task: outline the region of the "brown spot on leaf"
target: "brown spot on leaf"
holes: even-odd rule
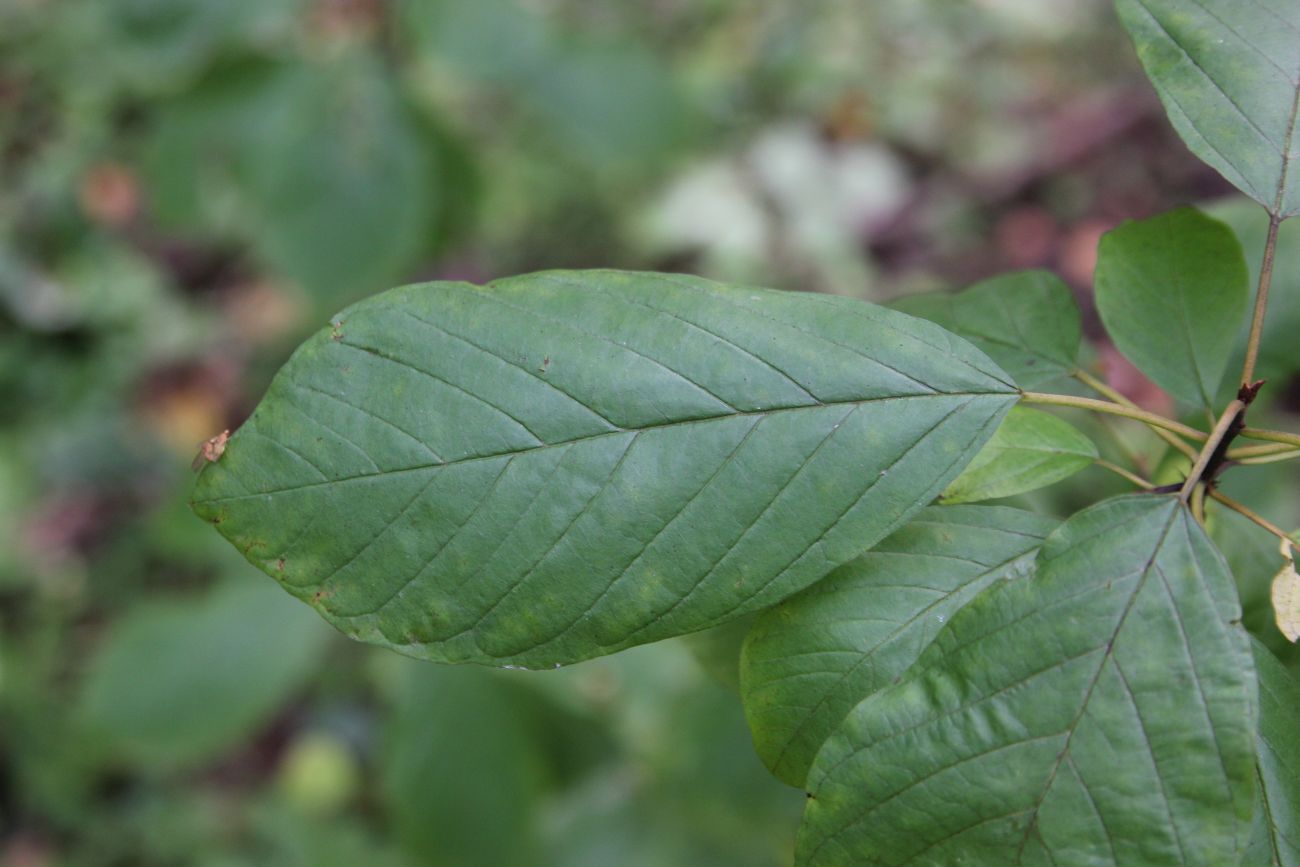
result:
[[[222,432],[208,439],[201,444],[199,452],[194,459],[191,465],[192,469],[197,472],[207,463],[213,463],[220,459],[224,452],[230,436],[230,430],[223,430]]]

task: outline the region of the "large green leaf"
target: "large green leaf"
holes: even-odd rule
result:
[[[1243,864],[1252,867],[1298,867],[1300,863],[1300,708],[1300,685],[1266,648],[1256,640],[1252,644],[1259,681],[1258,793],[1255,815],[1255,829]]]
[[[945,490],[941,498],[944,503],[959,503],[1007,497],[1041,488],[1066,478],[1091,465],[1099,457],[1095,445],[1075,427],[1054,415],[1026,407],[1016,406],[1006,417],[993,437],[967,467]]]
[[[1192,208],[1180,208],[1143,221],[1128,221],[1101,238],[1095,277],[1095,294],[1098,311],[1117,348],[1156,383],[1180,401],[1211,407],[1249,301],[1248,273],[1241,247],[1230,228]]]
[[[954,612],[992,582],[1023,574],[1030,568],[1035,551],[1055,522],[1020,510],[990,506],[931,507],[862,556],[842,566],[825,579],[759,616],[744,645],[741,667],[742,693],[756,748],[775,776],[802,788],[816,752],[853,706],[900,675],[915,661]]]
[[[941,293],[904,298],[894,304],[896,309],[929,319],[970,340],[1010,373],[1022,388],[1033,389],[1068,375],[1076,368],[1082,332],[1079,311],[1069,288],[1055,275],[1045,271],[1025,271],[1002,275],[981,282],[955,295]]]
[[[1291,0],[1116,0],[1120,16],[1134,40],[1140,60],[1156,88],[1172,122],[1191,150],[1236,186],[1282,218],[1300,213],[1300,187],[1292,167],[1300,153],[1300,136],[1296,136],[1297,110],[1300,105],[1300,6]]]
[[[985,441],[1017,397],[1005,374],[970,346],[929,323],[849,299],[720,285],[693,278],[613,272],[554,272],[489,284],[436,283],[399,288],[352,307],[304,345],[276,378],[260,407],[199,479],[194,507],[253,561],[349,634],[431,659],[549,667],[708,627],[773,604],[869,548],[942,490]]]
[[[238,743],[286,702],[315,667],[330,632],[306,609],[261,579],[222,586],[205,598],[163,601],[141,606],[113,626],[94,658],[79,695],[78,718],[100,742],[112,761],[128,760],[156,767],[176,767],[207,760]]]
[[[996,583],[959,611],[902,681],[869,697],[854,709],[818,755],[808,778],[809,800],[799,846],[800,865],[935,864],[1072,864],[1221,865],[1238,863],[1250,828],[1254,793],[1255,673],[1230,575],[1220,555],[1187,510],[1173,496],[1131,495],[1106,500],[1065,521],[1043,544],[1032,579]]]

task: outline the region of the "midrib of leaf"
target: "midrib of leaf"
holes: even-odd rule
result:
[[[812,460],[825,444],[832,439],[835,433],[854,410],[850,410],[832,429],[822,441],[804,460],[782,487],[780,492],[759,513],[742,532],[732,546],[739,545],[785,493],[789,486]],[[852,500],[830,524],[826,526],[810,544],[754,591],[751,597],[758,597],[772,584],[777,581],[812,551],[831,532],[835,529],[857,503]],[[679,607],[689,601],[693,596],[712,576],[729,552],[730,548],[716,559],[688,592],[684,594],[665,610],[625,636],[625,640],[635,640],[646,630],[668,616]],[[596,601],[591,604],[561,632],[545,640],[531,650],[540,650],[565,636],[593,610],[598,602],[610,593],[621,578],[621,573],[600,595]],[[963,403],[944,415],[919,438],[918,442],[922,441],[931,433],[939,428],[967,404]],[[886,473],[911,452],[911,447],[902,453],[885,469]],[[649,548],[648,542],[637,556],[636,560]],[[676,515],[660,530],[659,534],[676,519]],[[734,450],[723,463],[729,462],[734,455]],[[758,425],[746,432],[746,439]],[[677,512],[678,516],[684,511],[684,507]],[[514,587],[522,585],[522,579]],[[953,462],[961,459],[960,455]],[[486,619],[486,614],[479,621]]]
[[[617,427],[613,430],[548,442],[523,449],[510,449],[446,461],[425,463],[391,470],[363,473],[299,485],[240,494],[209,498],[195,498],[194,504],[209,504],[248,499],[359,481],[392,477],[409,473],[440,469],[467,463],[514,456],[567,446],[586,441],[631,433],[696,425],[737,417],[763,417],[829,406],[853,406],[885,402],[964,397],[1011,397],[1010,393],[990,392],[942,392],[931,394],[892,396],[835,401],[821,401],[817,403],[744,412],[724,413],[692,419],[676,420],[633,428]],[[276,443],[280,441],[258,434]]]

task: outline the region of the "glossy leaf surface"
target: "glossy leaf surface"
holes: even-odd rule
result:
[[[1249,301],[1248,272],[1239,242],[1228,226],[1191,208],[1181,208],[1145,220],[1126,222],[1101,238],[1095,277],[1095,294],[1098,311],[1117,348],[1159,386],[1184,403],[1211,407]]]
[[[929,319],[970,340],[1006,370],[1022,388],[1033,389],[1066,376],[1076,367],[1082,333],[1078,308],[1068,287],[1055,275],[1045,271],[1024,271],[1002,275],[980,282],[957,294],[938,293],[902,299],[894,304],[895,308]]]
[[[985,442],[1017,397],[1005,374],[971,346],[929,323],[849,299],[727,286],[685,277],[607,272],[554,272],[501,281],[484,287],[442,282],[399,288],[352,307],[302,347],[279,374],[259,408],[200,477],[193,506],[253,561],[349,634],[431,659],[551,667],[724,622],[797,592],[885,536],[941,491]]]
[[[946,503],[963,503],[1011,496],[1044,487],[1066,478],[1090,466],[1098,457],[1095,445],[1073,425],[1047,412],[1018,406],[1008,414],[993,437],[960,475],[944,491],[941,500]]]
[[[1193,152],[1248,195],[1279,216],[1300,214],[1300,185],[1293,167],[1300,153],[1300,137],[1295,134],[1300,103],[1300,6],[1290,0],[1117,0],[1119,14],[1135,43],[1139,57],[1176,129]]]
[[[759,616],[745,643],[741,659],[742,695],[758,753],[777,777],[801,788],[818,749],[853,706],[900,675],[916,660],[955,611],[994,581],[1023,575],[1031,566],[1036,549],[1055,522],[1020,510],[989,506],[930,507],[867,553],[837,569],[824,580]]]
[[[1231,577],[1218,551],[1175,497],[1131,495],[1109,499],[1074,516],[1047,537],[1031,579],[994,584],[960,611],[905,677],[856,706],[819,754],[809,777],[809,801],[798,847],[800,865],[937,864],[1087,864],[1216,865],[1238,863],[1250,829],[1254,791],[1255,673]]]

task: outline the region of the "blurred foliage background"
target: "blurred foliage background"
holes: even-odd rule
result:
[[[672,641],[545,674],[437,667],[347,642],[243,560],[185,508],[199,442],[242,421],[293,346],[345,304],[404,281],[490,278],[550,267],[642,267],[884,300],[964,284],[1008,268],[1053,267],[1075,287],[1096,338],[1088,291],[1098,236],[1122,219],[1227,194],[1225,182],[1190,157],[1169,128],[1103,0],[914,0],[887,3],[768,0],[0,0],[0,865],[432,865],[669,867],[788,864],[803,795],[770,779],[753,754],[732,682],[738,629]],[[1276,413],[1294,411],[1300,300],[1300,236],[1284,239],[1264,364]],[[1267,537],[1225,515],[1216,529],[1242,577],[1250,625],[1281,651],[1262,596],[1277,559]],[[1263,466],[1228,488],[1288,527],[1300,523],[1294,473]],[[1033,506],[1060,515],[1117,487],[1092,471],[1033,499]],[[1168,402],[1102,343],[1096,356],[1113,383],[1148,407]],[[1216,205],[1259,259],[1264,219],[1229,199]],[[1141,433],[1121,433],[1121,445],[1155,467],[1160,455]]]

